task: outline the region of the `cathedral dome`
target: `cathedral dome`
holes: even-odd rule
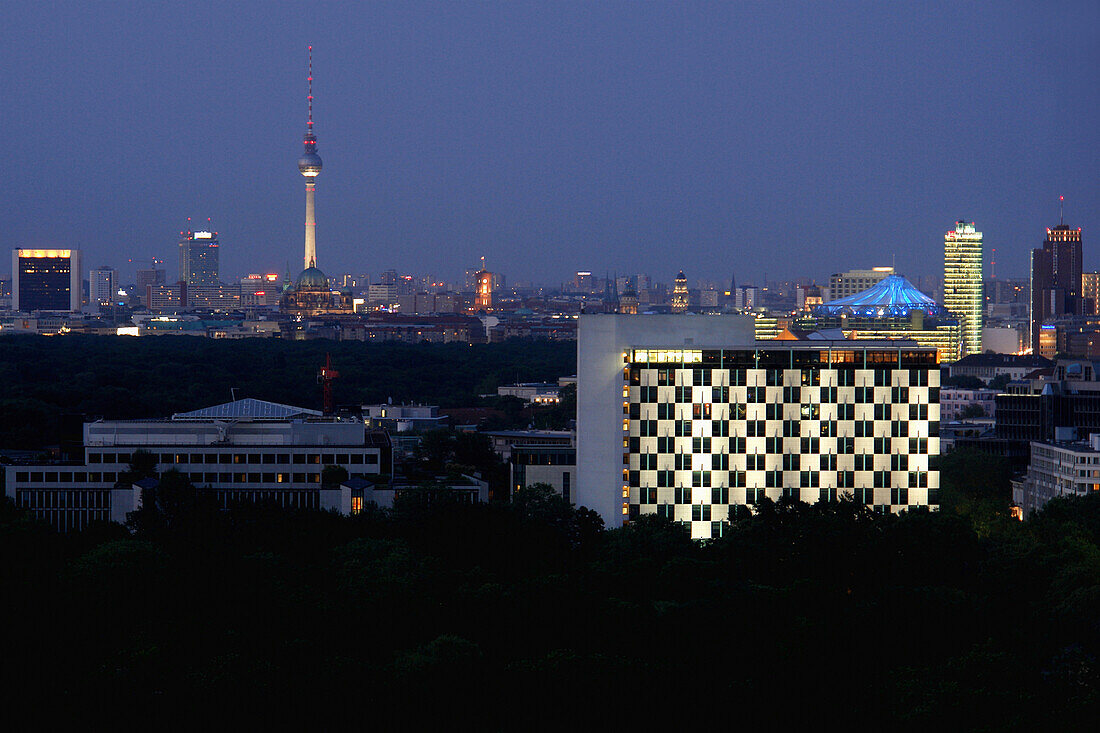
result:
[[[315,266],[310,266],[301,273],[297,280],[296,289],[300,291],[304,289],[311,290],[328,290],[327,278],[321,270]]]

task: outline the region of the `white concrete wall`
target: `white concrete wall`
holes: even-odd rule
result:
[[[598,512],[609,529],[620,526],[623,520],[622,473],[623,435],[623,351],[632,348],[722,348],[754,346],[754,318],[750,316],[632,315],[586,314],[578,318],[578,364],[577,455],[575,503]]]

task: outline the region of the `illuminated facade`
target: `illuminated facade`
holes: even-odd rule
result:
[[[58,249],[13,249],[12,254],[12,310],[26,312],[43,311],[64,312],[80,312],[82,308],[82,271],[80,250]]]
[[[676,275],[673,292],[671,298],[671,309],[673,313],[680,313],[684,312],[688,309],[689,301],[689,296],[686,277],[682,270]]]
[[[492,310],[493,304],[493,274],[483,269],[476,274],[476,294],[474,306],[474,311],[488,311]]]
[[[1082,272],[1082,297],[1084,298],[1086,315],[1100,315],[1100,272]]]
[[[955,228],[944,235],[944,307],[959,320],[961,356],[982,352],[982,335],[984,306],[983,289],[983,234],[977,231],[973,223],[967,223],[960,220],[956,222]]]
[[[688,525],[695,539],[719,536],[733,506],[754,504],[764,498],[817,502],[848,493],[879,511],[897,512],[912,507],[938,505],[939,476],[930,458],[939,454],[939,368],[935,350],[907,341],[853,343],[849,341],[754,342],[752,317],[730,316],[694,319],[581,315],[579,333],[577,503],[599,512],[610,527],[644,514],[658,514]]]

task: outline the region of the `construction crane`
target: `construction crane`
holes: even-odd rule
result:
[[[319,370],[317,378],[318,383],[322,385],[323,391],[323,414],[330,415],[334,414],[335,410],[333,387],[333,383],[339,376],[339,372],[333,368],[331,360],[331,354],[327,352],[325,365]]]

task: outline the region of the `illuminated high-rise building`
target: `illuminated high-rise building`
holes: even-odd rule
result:
[[[689,295],[687,285],[687,279],[682,269],[676,277],[673,291],[671,299],[671,309],[673,313],[681,313],[687,310],[689,303]]]
[[[1061,220],[1059,225],[1048,229],[1042,248],[1032,250],[1030,279],[1031,283],[1031,346],[1034,353],[1039,353],[1040,328],[1045,320],[1062,315],[1082,315],[1084,311],[1084,299],[1082,295],[1082,241],[1080,228],[1072,229]]]
[[[954,229],[946,232],[944,242],[944,307],[959,320],[961,355],[981,353],[984,302],[983,293],[983,234],[975,230],[975,224],[958,220]]]
[[[89,302],[93,304],[109,304],[116,299],[118,288],[117,272],[111,267],[105,265],[89,272]]]
[[[186,283],[189,287],[202,286],[217,286],[219,282],[219,244],[216,231],[192,231],[188,229],[182,236],[179,242],[179,281]]]
[[[80,312],[82,308],[82,284],[81,251],[64,249],[13,249],[12,254],[12,310],[17,311],[60,311]]]

